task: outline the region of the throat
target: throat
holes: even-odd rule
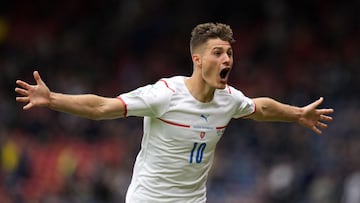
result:
[[[200,84],[194,83],[192,79],[190,78],[186,79],[185,80],[185,85],[187,88],[189,92],[194,98],[200,102],[205,103],[211,102],[213,99],[215,90],[214,88],[210,88],[206,86]]]

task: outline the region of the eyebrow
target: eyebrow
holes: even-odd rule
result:
[[[227,51],[231,50],[232,52],[232,47],[231,46],[227,49],[223,48],[225,47],[220,47],[216,46],[214,47],[210,50],[214,50],[219,49]]]

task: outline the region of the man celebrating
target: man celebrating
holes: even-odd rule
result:
[[[176,76],[169,78],[164,78],[155,83],[144,86],[130,92],[121,94],[115,98],[107,98],[92,94],[72,95],[53,92],[49,90],[37,71],[33,72],[36,85],[32,85],[20,80],[15,81],[19,86],[14,90],[21,95],[15,100],[25,103],[24,111],[35,107],[46,107],[50,109],[96,120],[121,118],[129,116],[144,117],[144,132],[141,145],[141,149],[137,156],[133,172],[132,180],[127,193],[126,202],[131,203],[158,202],[206,202],[206,183],[209,171],[213,162],[216,144],[222,136],[230,120],[234,118],[245,118],[260,121],[270,121],[295,122],[312,130],[319,135],[322,129],[327,128],[327,123],[333,119],[328,114],[333,113],[333,109],[317,109],[324,99],[322,98],[304,107],[298,107],[284,104],[267,97],[249,99],[241,91],[227,84],[233,64],[233,52],[231,44],[234,42],[232,29],[227,25],[219,23],[204,23],[196,26],[191,33],[190,50],[193,63],[193,71],[191,76]]]

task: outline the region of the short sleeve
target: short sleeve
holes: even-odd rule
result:
[[[235,114],[234,113],[233,118],[239,118],[244,117],[250,115],[255,112],[256,109],[254,101],[250,98],[246,96],[240,91],[234,88],[231,89],[233,90],[231,90],[234,97],[238,104],[237,107]]]
[[[160,117],[168,108],[171,97],[173,92],[168,88],[161,82],[157,82],[157,83],[140,87],[130,92],[119,95],[119,96],[124,102],[126,106],[127,110],[127,116],[137,116],[142,117],[146,116],[153,117]]]

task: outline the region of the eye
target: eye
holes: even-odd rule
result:
[[[220,51],[216,51],[215,50],[214,55],[219,56],[223,53]]]

